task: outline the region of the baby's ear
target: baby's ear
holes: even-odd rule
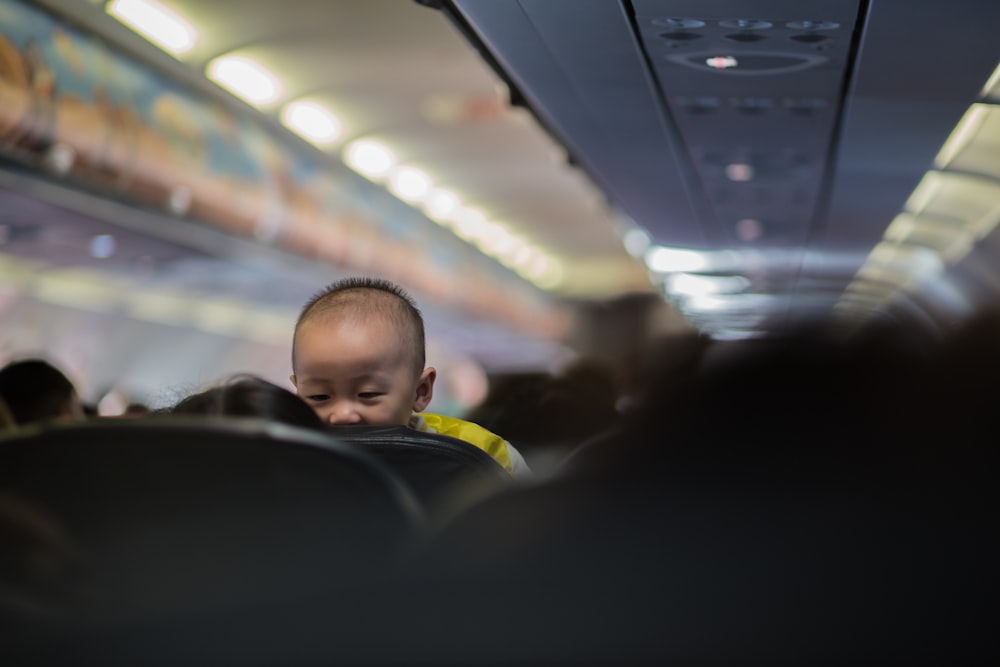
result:
[[[413,407],[413,411],[420,412],[424,410],[429,404],[433,396],[433,385],[436,378],[436,370],[432,367],[428,367],[423,370],[418,380]]]

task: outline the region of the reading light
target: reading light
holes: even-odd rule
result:
[[[735,182],[746,182],[754,179],[754,170],[751,165],[744,163],[730,163],[725,168],[725,174],[728,179]]]
[[[334,143],[341,134],[342,129],[339,121],[330,111],[323,106],[315,102],[298,100],[285,105],[281,115],[284,125],[315,145],[326,146]]]
[[[106,5],[106,12],[165,51],[177,56],[190,52],[196,45],[198,34],[194,27],[185,19],[156,0],[113,0]]]
[[[207,67],[207,76],[237,96],[254,105],[266,105],[277,101],[283,94],[282,85],[276,76],[253,59],[240,55],[227,55],[214,58]]]

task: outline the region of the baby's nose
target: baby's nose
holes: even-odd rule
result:
[[[358,424],[362,422],[361,416],[350,402],[344,401],[334,405],[332,410],[327,414],[327,422],[331,424]]]

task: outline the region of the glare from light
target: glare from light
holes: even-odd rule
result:
[[[549,271],[552,261],[545,254],[539,254],[525,266],[525,271],[528,276],[533,279],[537,279],[543,276]]]
[[[193,201],[193,194],[190,188],[184,185],[178,185],[171,190],[168,200],[168,207],[170,211],[177,215],[185,215],[189,210]]]
[[[128,302],[127,312],[132,317],[146,321],[177,326],[188,326],[191,307],[190,299],[181,294],[167,291],[145,291],[132,295]]]
[[[691,250],[656,245],[650,247],[647,251],[644,258],[647,266],[650,270],[661,273],[674,272],[687,272],[703,270],[708,267],[708,262],[703,253]]]
[[[736,329],[723,329],[709,333],[709,335],[712,339],[722,341],[737,341],[754,339],[763,337],[764,333],[760,331]]]
[[[650,235],[644,230],[637,227],[633,227],[624,234],[623,241],[626,251],[633,257],[641,257],[647,250],[651,243]]]
[[[395,154],[386,146],[376,141],[364,139],[351,142],[347,147],[344,153],[344,159],[347,165],[359,173],[370,179],[377,180],[385,177],[398,161]]]
[[[725,168],[725,174],[728,179],[734,182],[747,182],[753,180],[754,176],[754,170],[751,165],[744,163],[730,163]]]
[[[321,147],[331,145],[340,137],[342,130],[341,123],[330,110],[318,103],[310,101],[298,100],[284,106],[281,115],[283,124],[310,142]]]
[[[52,145],[45,154],[44,161],[47,167],[51,169],[58,174],[66,174],[72,167],[76,159],[76,150],[72,147],[65,143],[57,142]]]
[[[470,207],[463,207],[454,215],[454,229],[456,234],[461,238],[467,241],[471,241],[481,237],[484,232],[487,222],[485,215],[477,209]]]
[[[114,255],[116,248],[116,241],[113,235],[106,234],[92,236],[89,246],[91,256],[100,259],[107,259]]]
[[[548,290],[556,288],[562,283],[564,276],[564,271],[561,262],[552,258],[546,257],[547,263],[544,271],[536,275],[533,274],[531,281],[538,287],[542,289]]]
[[[190,316],[194,325],[204,331],[224,335],[241,335],[246,327],[247,321],[251,313],[246,307],[239,303],[220,299],[206,300],[193,305],[190,311]]]
[[[518,239],[512,234],[502,225],[498,223],[489,222],[481,239],[480,248],[489,255],[493,256],[500,257],[512,251],[518,243]]]
[[[516,250],[511,257],[512,263],[515,267],[523,268],[528,266],[541,253],[538,249],[528,244],[525,244]]]
[[[988,96],[999,83],[1000,85],[1000,65],[998,65],[989,78],[982,91],[980,96]]]
[[[530,246],[524,239],[517,235],[510,233],[502,250],[498,250],[496,256],[503,265],[514,270],[518,265],[518,260],[521,256],[522,252],[528,252],[530,255],[530,250],[523,250]]]
[[[430,177],[418,168],[407,166],[403,166],[392,170],[390,174],[388,187],[391,192],[404,201],[411,203],[419,203],[431,192],[432,184]]]
[[[194,48],[198,39],[198,32],[191,23],[170,8],[155,0],[113,0],[106,5],[106,12],[165,51],[176,56],[184,55]]]
[[[683,310],[719,312],[723,311],[736,312],[764,308],[774,305],[777,298],[766,294],[738,294],[736,295],[705,295],[693,297],[686,301],[683,306]]]
[[[98,401],[97,408],[99,416],[119,416],[124,414],[128,404],[129,403],[119,391],[111,390]]]
[[[936,157],[935,166],[940,169],[946,168],[974,137],[981,127],[986,118],[988,106],[974,104],[970,107],[951,133]]]
[[[936,277],[944,271],[944,263],[939,254],[932,249],[924,246],[908,245],[899,245],[883,242],[874,247],[867,263],[873,268],[881,269],[902,277],[921,280]]]
[[[738,292],[749,287],[750,282],[745,276],[702,276],[685,273],[679,273],[668,276],[664,286],[671,295],[700,296],[714,294]]]
[[[737,221],[735,228],[736,233],[740,240],[748,242],[758,240],[763,233],[763,228],[759,220],[752,218],[744,218]]]
[[[33,286],[35,295],[40,300],[45,302],[93,312],[111,312],[116,308],[120,300],[121,291],[119,287],[99,274],[80,271],[78,272],[65,271],[48,273],[38,277]]]
[[[244,100],[255,105],[265,105],[278,101],[283,94],[283,87],[278,77],[249,57],[238,55],[226,55],[213,59],[208,65],[206,74],[209,78]]]
[[[941,179],[940,174],[932,171],[927,171],[914,189],[907,201],[905,205],[906,211],[915,214],[919,214],[926,208],[936,195],[941,186]]]
[[[424,201],[424,211],[431,219],[437,222],[444,222],[448,220],[459,210],[461,203],[457,195],[449,190],[442,188],[433,188],[428,194]]]
[[[914,221],[914,216],[907,213],[899,213],[893,220],[884,232],[884,238],[891,241],[902,242],[916,230],[916,225]]]

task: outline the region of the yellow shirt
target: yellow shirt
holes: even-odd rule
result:
[[[512,463],[509,445],[504,439],[488,430],[474,423],[455,418],[429,413],[414,413],[410,427],[423,432],[438,433],[465,441],[484,451],[501,464],[508,473],[514,474],[514,467]]]

